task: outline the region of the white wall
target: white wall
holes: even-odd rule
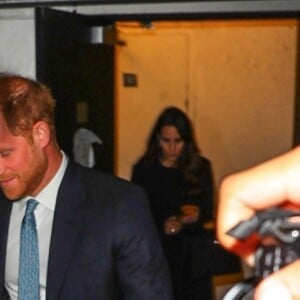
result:
[[[34,21],[34,14],[32,9],[2,9],[0,12],[0,72],[11,72],[35,78],[36,74],[35,69],[35,44]]]

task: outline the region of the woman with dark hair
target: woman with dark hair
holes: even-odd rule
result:
[[[212,234],[205,229],[204,224],[213,219],[213,179],[210,161],[201,155],[196,143],[192,124],[186,114],[176,107],[168,107],[159,116],[150,135],[146,152],[133,167],[132,181],[142,186],[148,194],[153,217],[160,233],[171,272],[176,300],[211,300],[211,281],[210,266],[211,262],[209,241]]]

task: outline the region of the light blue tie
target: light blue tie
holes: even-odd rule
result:
[[[38,204],[37,200],[31,199],[27,201],[26,211],[22,222],[20,242],[19,269],[18,294],[18,300],[39,300],[39,262],[38,239],[35,218],[34,214],[34,210]]]

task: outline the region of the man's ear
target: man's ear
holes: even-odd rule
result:
[[[33,142],[39,144],[41,148],[42,148],[48,145],[50,140],[50,130],[49,126],[46,122],[42,121],[38,121],[38,122],[34,124],[33,129]]]

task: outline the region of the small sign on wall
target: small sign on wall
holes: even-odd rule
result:
[[[80,101],[76,103],[76,122],[79,124],[83,124],[88,123],[89,119],[88,115],[88,103],[85,101]]]
[[[123,73],[123,86],[126,87],[137,87],[138,85],[137,79],[137,75],[132,73]]]

